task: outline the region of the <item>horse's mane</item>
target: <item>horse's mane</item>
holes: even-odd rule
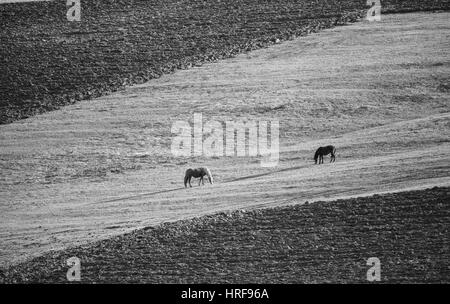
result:
[[[208,167],[204,167],[203,169],[205,170],[207,174],[211,181],[212,184],[213,182],[213,177],[211,173],[211,172]]]

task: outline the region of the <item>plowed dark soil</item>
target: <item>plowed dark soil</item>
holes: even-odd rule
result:
[[[398,283],[437,283],[450,282],[449,226],[450,222],[450,187],[367,197],[257,210],[223,213],[182,221],[163,224],[154,228],[144,229],[82,247],[78,247],[48,254],[10,268],[0,276],[0,282],[66,282],[66,260],[73,255],[81,259],[81,282],[215,283],[280,283],[367,282],[366,275],[369,268],[366,264],[368,257],[378,257],[381,263],[381,282]]]
[[[367,11],[366,0],[273,0],[265,1],[207,0],[161,0],[153,1],[131,0],[94,0],[82,2],[82,22],[68,22],[66,18],[67,7],[64,1],[11,4],[0,4],[0,125],[55,109],[80,100],[94,98],[117,90],[131,84],[139,84],[179,69],[184,69],[267,46],[279,41],[287,40],[341,24],[355,21]],[[420,1],[416,0],[384,0],[382,13],[421,10],[448,10],[450,6],[449,0]]]

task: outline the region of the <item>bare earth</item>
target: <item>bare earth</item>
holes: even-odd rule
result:
[[[228,213],[222,213],[150,227],[83,246],[48,253],[24,263],[13,266],[4,272],[0,271],[0,283],[67,283],[68,259],[75,256],[81,260],[81,282],[87,283],[300,283],[367,283],[367,272],[374,265],[367,265],[368,259],[376,257],[380,262],[380,283],[450,283],[450,187],[429,189],[310,204],[267,208],[250,211],[240,210]]]
[[[116,94],[67,107],[63,109],[0,127],[0,266],[5,267],[47,251],[106,238],[139,228],[229,210],[280,206],[308,201],[325,200],[450,185],[450,105],[449,101],[450,45],[450,12],[385,15],[380,23],[363,22],[337,28],[205,66],[175,73]],[[280,120],[281,153],[279,167],[262,169],[258,159],[231,157],[214,159],[194,158],[175,158],[170,154],[171,124],[178,120],[193,120],[193,113],[202,113],[205,120]],[[212,169],[216,184],[184,190],[182,180],[185,168],[206,165]],[[338,150],[336,163],[314,166],[312,159],[313,150],[323,144],[335,144]]]

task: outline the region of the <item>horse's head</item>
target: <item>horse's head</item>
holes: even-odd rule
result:
[[[314,160],[316,164],[319,157],[320,149],[321,148],[317,149],[314,155]]]
[[[212,184],[214,183],[213,178],[213,177],[210,170],[207,168],[205,168],[206,174],[210,183]]]

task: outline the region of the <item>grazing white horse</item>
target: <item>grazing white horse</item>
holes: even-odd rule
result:
[[[199,187],[202,183],[204,186],[204,176],[207,176],[210,183],[213,184],[213,178],[210,170],[206,167],[203,167],[195,169],[190,168],[186,171],[184,179],[184,184],[186,188],[188,183],[190,187],[192,187],[191,182],[192,177],[196,178],[200,178],[199,183]]]

